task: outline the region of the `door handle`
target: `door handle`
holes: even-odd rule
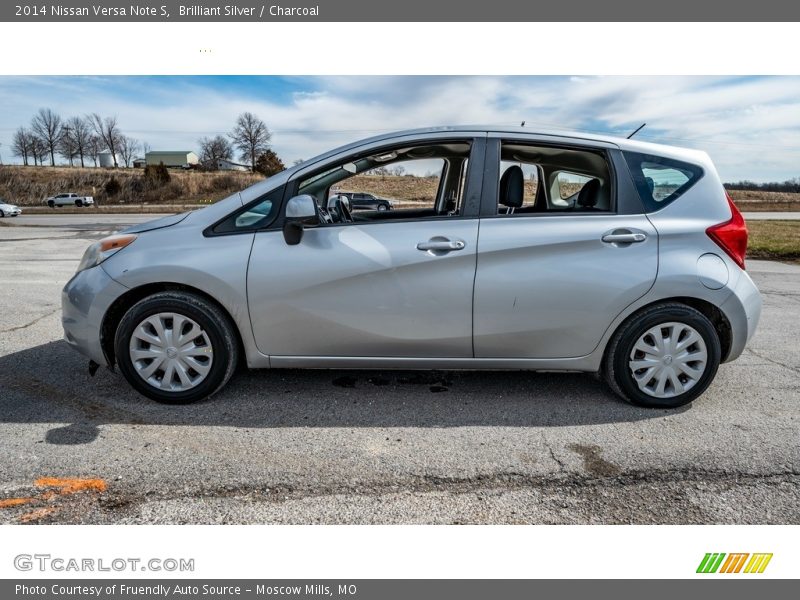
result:
[[[464,241],[460,240],[434,240],[436,239],[425,242],[421,242],[416,245],[416,248],[421,251],[447,252],[460,250],[464,249],[466,245]]]
[[[625,233],[610,233],[602,236],[602,241],[608,243],[639,243],[645,241],[647,237],[645,233],[637,232],[629,232]]]

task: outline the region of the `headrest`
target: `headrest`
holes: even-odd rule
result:
[[[523,205],[524,195],[524,175],[521,167],[517,165],[513,165],[504,172],[500,180],[499,199],[500,204],[507,207],[514,208],[518,208]]]
[[[578,195],[577,202],[578,206],[586,208],[594,208],[599,200],[601,183],[599,179],[594,178],[587,182],[581,189]]]

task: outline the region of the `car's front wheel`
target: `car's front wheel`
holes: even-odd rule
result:
[[[55,202],[51,200],[47,202],[47,204],[51,209],[54,208],[55,208]]]
[[[683,304],[670,302],[651,306],[636,314],[623,323],[611,339],[604,362],[604,376],[611,389],[624,400],[639,406],[659,408],[675,408],[691,402],[705,391],[715,376],[721,359],[721,344],[715,327],[707,317],[695,309]]]
[[[378,211],[386,211],[388,210],[388,206],[384,204],[379,204],[377,208]]]
[[[127,311],[118,326],[115,341],[115,351],[120,370],[131,385],[145,396],[162,403],[173,404],[191,403],[211,396],[224,386],[234,372],[238,359],[238,345],[234,327],[227,315],[216,305],[199,295],[186,292],[168,291],[152,295],[138,302]]]
[[[4,211],[0,210],[0,218],[4,218],[5,216],[5,215]]]

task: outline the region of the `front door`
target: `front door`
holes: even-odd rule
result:
[[[331,224],[307,229],[300,244],[287,247],[281,231],[262,231],[255,235],[248,273],[249,308],[256,341],[260,352],[273,356],[398,357],[462,358],[472,357],[472,296],[479,219],[452,218],[425,221]]]

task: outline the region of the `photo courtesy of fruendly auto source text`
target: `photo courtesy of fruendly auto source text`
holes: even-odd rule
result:
[[[330,0],[279,4],[67,1],[0,6],[0,597],[44,600],[193,598],[502,599],[557,595],[795,597],[800,570],[800,78],[796,42],[800,8],[775,1],[646,5],[626,0],[561,3]]]

